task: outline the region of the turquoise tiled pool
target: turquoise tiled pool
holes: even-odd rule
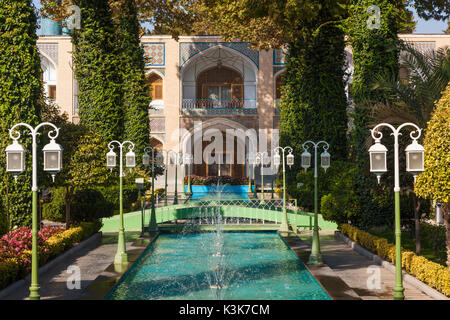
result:
[[[221,239],[221,254],[217,255],[217,233],[171,234],[161,234],[146,250],[108,295],[106,299],[119,300],[184,299],[202,300],[207,299],[233,299],[237,300],[248,299],[281,300],[330,300],[330,297],[295,254],[284,242],[278,234],[273,232],[240,232],[230,233],[224,232]]]

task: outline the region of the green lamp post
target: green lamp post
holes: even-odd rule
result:
[[[265,160],[268,155],[266,151],[262,151],[264,152],[257,152],[255,153],[256,157],[255,162],[257,167],[258,165],[260,166],[261,186],[261,198],[260,202],[261,204],[265,204],[264,193],[264,171],[263,173],[264,168]]]
[[[166,206],[168,205],[167,198],[168,176],[168,164],[169,158],[168,154],[172,151],[170,149],[168,150],[163,150],[161,151],[165,153],[166,164],[165,165],[164,171],[165,175],[164,192],[164,206]]]
[[[37,144],[36,137],[40,128],[44,126],[49,126],[53,129],[48,133],[48,137],[52,140],[43,148],[44,158],[44,171],[50,173],[54,182],[55,175],[62,170],[62,154],[63,148],[58,144],[55,141],[59,133],[59,128],[49,122],[45,122],[38,125],[34,128],[26,123],[19,123],[13,126],[9,131],[9,135],[13,139],[13,143],[6,148],[6,171],[13,174],[16,182],[19,174],[25,171],[25,148],[17,142],[21,135],[16,129],[21,126],[25,127],[30,130],[30,134],[32,137],[32,224],[32,250],[30,294],[29,296],[30,300],[40,300],[40,288],[38,280],[38,200],[37,153]]]
[[[141,205],[141,238],[142,236],[143,238],[145,229],[144,224],[144,200],[142,196],[141,195],[144,188],[144,178],[136,178],[135,181],[136,186],[138,190],[138,199],[140,199]],[[144,198],[145,196],[145,191],[144,193]]]
[[[286,206],[286,178],[285,171],[286,173],[285,164],[287,164],[290,168],[294,163],[294,156],[292,153],[293,149],[287,145],[286,147],[276,147],[274,150],[275,153],[273,157],[274,164],[278,171],[281,161],[280,150],[282,153],[282,161],[283,183],[283,209],[282,222],[280,228],[280,232],[287,233],[291,230],[288,221]],[[286,151],[290,153],[286,157],[285,154]]]
[[[326,171],[330,164],[330,155],[327,151],[329,147],[328,143],[324,141],[320,141],[316,143],[312,141],[306,141],[302,146],[304,150],[301,156],[301,165],[306,171],[311,165],[311,155],[308,151],[308,143],[314,147],[314,223],[311,253],[307,264],[314,265],[319,265],[323,264],[320,248],[319,228],[318,223],[318,178],[317,155],[317,149],[322,143],[324,151],[321,155],[321,165]]]
[[[158,227],[156,222],[155,203],[154,181],[155,163],[155,153],[158,149],[155,147],[144,147],[143,164],[147,168],[150,164],[150,156],[148,153],[150,150],[152,155],[151,158],[151,166],[152,179],[151,186],[152,190],[151,203],[151,213],[149,225],[149,233],[153,233],[158,231]],[[161,152],[156,155],[157,166],[162,166],[164,158]]]
[[[177,172],[178,165],[183,162],[182,161],[181,155],[177,152],[171,150],[169,153],[171,164],[173,164],[175,167],[175,182],[174,199],[173,203],[174,205],[178,204],[178,194],[177,187],[178,183]]]
[[[107,154],[107,167],[112,170],[116,165],[116,161],[117,155],[113,150],[115,144],[119,149],[119,165],[120,189],[119,200],[120,206],[119,208],[120,216],[119,220],[120,222],[118,238],[118,246],[116,254],[114,260],[114,264],[120,265],[128,263],[128,259],[126,251],[125,240],[123,210],[123,176],[124,178],[123,169],[123,147],[128,144],[129,152],[125,156],[126,167],[131,169],[135,167],[136,163],[135,154],[133,150],[135,146],[131,141],[125,141],[122,143],[116,140],[113,140],[107,145],[110,150]]]
[[[191,172],[191,165],[193,161],[193,157],[192,154],[188,153],[185,153],[184,156],[184,164],[187,165],[188,184],[187,192],[190,196],[192,193],[190,176]]]
[[[394,139],[394,177],[395,209],[395,239],[396,251],[395,266],[396,270],[395,277],[394,300],[404,300],[404,290],[402,282],[402,274],[401,263],[402,259],[401,248],[401,236],[400,193],[399,162],[399,146],[398,137],[402,128],[408,126],[412,126],[415,130],[410,133],[410,136],[413,141],[405,150],[406,154],[406,171],[412,173],[415,179],[417,174],[424,171],[424,148],[417,141],[421,134],[421,129],[416,125],[412,123],[405,123],[396,128],[389,124],[385,123],[380,123],[371,130],[372,137],[376,143],[369,148],[370,160],[370,171],[376,174],[379,184],[381,174],[387,171],[386,159],[387,148],[381,142],[383,135],[378,129],[384,127],[390,128],[393,133]]]

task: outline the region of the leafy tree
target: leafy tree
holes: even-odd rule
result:
[[[450,34],[450,20],[446,23],[448,24],[447,29],[443,31],[445,34]]]
[[[450,268],[450,155],[450,83],[444,92],[442,97],[437,104],[435,110],[426,130],[424,143],[425,153],[425,171],[418,176],[415,186],[415,192],[422,197],[439,201],[442,205],[446,230],[447,264]]]
[[[4,151],[7,145],[11,143],[9,129],[16,123],[25,122],[34,127],[40,122],[40,111],[43,99],[42,90],[40,60],[36,45],[37,37],[36,32],[37,20],[32,2],[28,0],[0,0],[0,151],[0,195],[3,203],[0,215],[4,215],[5,211],[10,226],[18,225],[18,226],[31,224],[31,151],[26,154],[26,171],[19,178],[18,183],[14,183],[11,175],[6,172],[6,159]],[[22,131],[21,143],[27,150],[31,150],[31,139],[26,131]]]
[[[116,46],[115,27],[112,21],[112,15],[108,0],[76,0],[72,2],[81,8],[81,30],[75,30],[72,38],[74,45],[73,54],[74,58],[75,72],[79,87],[79,105],[80,123],[99,134],[103,140],[109,141],[123,137],[124,125],[124,112],[122,106],[122,98],[120,70],[122,62]]]
[[[450,7],[447,0],[412,0],[408,2],[417,10],[418,15],[426,20],[432,19],[441,20],[445,20],[449,18],[450,12]]]

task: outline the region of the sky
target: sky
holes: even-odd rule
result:
[[[417,15],[414,9],[412,9],[414,13],[415,20],[418,22],[416,26],[416,29],[414,33],[443,33],[443,32],[447,27],[447,23],[443,21],[439,21],[433,20],[426,21],[417,17]],[[38,0],[33,0],[33,2],[36,6],[37,8],[41,8],[40,1]],[[38,29],[38,34],[40,34],[40,32]]]

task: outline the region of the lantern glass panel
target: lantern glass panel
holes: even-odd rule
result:
[[[116,154],[112,151],[107,154],[107,167],[115,167],[116,165]]]
[[[329,168],[330,166],[330,154],[326,151],[321,154],[321,166],[324,168]]]
[[[18,151],[16,152],[11,152],[11,151],[7,153],[7,171],[16,172],[21,172],[25,169],[24,166],[24,157],[23,152]]]
[[[302,153],[301,158],[301,166],[306,169],[307,167],[308,169],[311,165],[311,154],[307,151],[306,151]]]
[[[150,156],[146,153],[144,154],[142,159],[143,163],[144,166],[148,166],[150,163]]]
[[[407,171],[422,171],[424,170],[423,165],[423,152],[419,151],[410,151],[407,156],[408,162]]]
[[[294,155],[292,154],[288,154],[286,158],[287,162],[288,167],[289,166],[292,166],[294,163]]]
[[[281,162],[281,158],[279,153],[276,153],[274,156],[274,165],[276,166],[280,166]]]
[[[386,164],[386,152],[372,152],[370,153],[370,157],[371,171],[374,172],[385,172],[387,171]]]
[[[162,166],[164,162],[164,157],[160,152],[156,157],[156,162],[158,166]]]
[[[60,169],[60,152],[58,151],[44,151],[44,171],[59,171]]]
[[[135,167],[135,156],[134,152],[131,151],[126,154],[126,167],[131,168]]]

